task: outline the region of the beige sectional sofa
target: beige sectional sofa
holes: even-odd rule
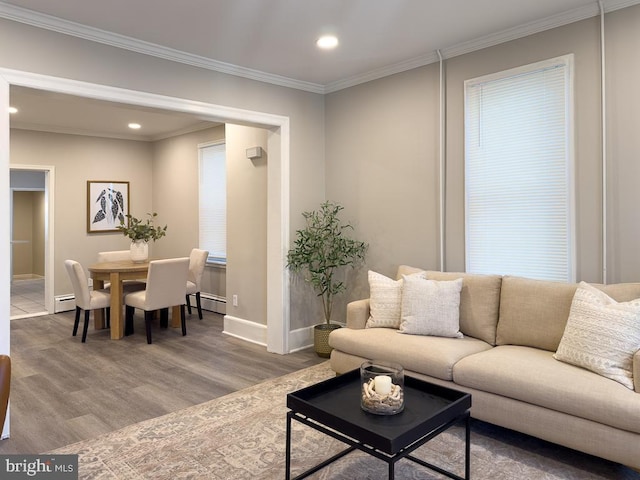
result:
[[[506,276],[478,275],[428,271],[426,277],[433,280],[449,280],[463,278],[459,307],[459,325],[464,338],[453,338],[403,334],[393,328],[366,328],[369,317],[369,299],[352,302],[347,306],[347,326],[331,333],[329,342],[333,349],[330,362],[334,371],[341,373],[357,368],[366,360],[375,359],[399,362],[408,374],[431,382],[472,393],[472,417],[531,435],[640,470],[640,351],[636,352],[632,359],[633,389],[591,371],[555,359],[554,355],[561,341],[578,284],[568,284]],[[596,286],[618,302],[625,302],[640,297],[640,283]],[[400,266],[397,277],[421,271],[415,268]]]

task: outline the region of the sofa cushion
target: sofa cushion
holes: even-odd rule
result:
[[[418,372],[445,380],[452,380],[453,365],[463,357],[492,348],[489,344],[480,340],[469,337],[458,339],[442,337],[407,335],[400,334],[396,329],[378,328],[355,330],[346,328],[342,328],[332,332],[329,337],[329,343],[332,348],[363,358],[397,362],[407,370]]]
[[[594,421],[624,430],[640,433],[640,394],[634,392],[616,382],[584,369],[554,360],[552,352],[533,348],[518,346],[499,346],[487,351],[463,358],[454,366],[453,379],[459,385],[492,393]]]
[[[554,358],[587,369],[616,381],[633,390],[632,356],[640,349],[640,299],[618,303],[601,290],[581,281],[574,296],[565,330]]]
[[[486,275],[449,272],[427,271],[427,278],[440,281],[448,281],[462,278],[463,282],[460,298],[460,329],[463,334],[480,339],[495,346],[496,336],[496,328],[500,304],[500,296],[502,277],[498,275]]]
[[[603,285],[599,284],[590,284],[592,285],[605,293],[618,302],[624,302],[640,298],[640,283],[620,283],[616,284]]]
[[[370,316],[366,324],[366,328],[399,328],[401,320],[401,306],[403,279],[394,280],[376,272],[368,271],[368,277],[370,292]],[[414,274],[425,278],[427,273],[420,271]]]
[[[418,273],[426,272],[426,270],[416,267],[414,267],[406,265],[400,265],[398,268],[396,278],[398,280],[402,279],[404,275],[410,275]]]
[[[633,361],[633,370],[634,390],[639,393],[640,393],[640,350],[634,354]]]
[[[401,320],[399,332],[404,334],[429,335],[458,338],[462,338],[459,328],[460,293],[462,285],[462,279],[450,281],[441,281],[429,280],[411,275],[404,275],[403,282],[401,308]]]
[[[502,280],[499,321],[497,326],[496,345],[518,345],[534,347],[555,352],[563,334],[577,284],[572,284],[557,282],[530,279],[519,277],[505,276]]]

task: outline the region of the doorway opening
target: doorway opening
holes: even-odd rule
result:
[[[13,320],[53,313],[51,296],[52,270],[48,262],[52,257],[50,238],[52,225],[50,214],[52,210],[50,202],[52,196],[50,179],[54,167],[24,166],[10,168],[10,236],[11,240],[10,263],[10,319]]]

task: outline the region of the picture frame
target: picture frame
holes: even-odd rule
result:
[[[129,192],[129,181],[87,181],[87,233],[96,233],[117,232],[117,227],[123,222],[128,224],[130,190]]]

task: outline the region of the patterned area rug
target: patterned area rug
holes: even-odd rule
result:
[[[215,480],[256,479],[281,479],[285,477],[286,394],[330,377],[334,374],[326,362],[237,392],[199,405],[126,427],[120,430],[58,449],[53,454],[79,454],[80,479],[120,480],[207,479]],[[556,479],[561,480],[640,479],[640,474],[625,467],[478,421],[473,421],[471,471],[473,480]],[[292,445],[292,474],[297,475],[343,449],[345,445],[297,422],[293,422]],[[313,479],[377,480],[387,478],[387,464],[361,452],[354,452],[309,477]],[[454,427],[417,450],[415,455],[460,475],[464,474],[464,429]],[[407,460],[396,463],[396,478],[431,480],[446,478]]]

